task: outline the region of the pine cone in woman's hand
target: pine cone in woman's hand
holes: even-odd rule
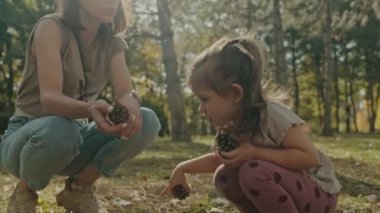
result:
[[[129,117],[129,113],[128,109],[117,101],[116,101],[114,106],[113,107],[112,111],[111,111],[107,114],[108,118],[113,124],[117,125],[121,123],[125,123],[127,122]]]
[[[182,200],[189,196],[189,192],[187,192],[185,188],[181,185],[176,185],[176,186],[172,188],[171,192],[174,197],[180,200]]]
[[[229,152],[235,149],[239,146],[238,142],[234,139],[227,133],[223,131],[218,131],[218,132],[215,139],[216,145],[216,146],[220,151],[225,152]]]

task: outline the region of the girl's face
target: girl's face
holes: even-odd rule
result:
[[[85,16],[96,20],[97,21],[101,23],[112,23],[115,16],[121,3],[121,0],[80,0],[81,4],[81,9]]]
[[[231,124],[231,122],[238,118],[239,109],[240,109],[239,105],[235,103],[235,99],[232,94],[225,95],[220,95],[211,89],[197,85],[192,86],[193,93],[196,95],[200,102],[199,109],[200,113],[212,123],[216,128]]]

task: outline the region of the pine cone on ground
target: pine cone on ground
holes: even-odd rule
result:
[[[116,100],[114,107],[113,105],[113,110],[111,111],[107,114],[108,118],[113,124],[117,125],[121,123],[125,123],[127,122],[129,117],[129,113],[128,109],[118,102]]]
[[[174,197],[180,200],[182,200],[189,196],[189,192],[187,192],[185,188],[181,185],[176,185],[176,186],[172,188],[171,192]]]
[[[215,143],[216,141],[216,146],[220,151],[225,152],[229,152],[235,149],[239,146],[238,142],[234,139],[227,133],[223,131],[218,131],[217,135],[216,136]]]

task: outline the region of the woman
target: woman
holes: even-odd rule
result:
[[[133,158],[154,140],[161,126],[154,112],[149,109],[140,107],[139,99],[134,91],[125,60],[125,45],[120,35],[126,28],[125,3],[120,0],[65,0],[59,3],[59,13],[44,16],[37,23],[31,33],[27,44],[26,59],[23,78],[18,93],[16,110],[10,121],[0,146],[1,163],[4,168],[20,179],[8,204],[8,212],[35,212],[37,201],[36,191],[46,187],[54,174],[68,176],[64,190],[57,195],[57,202],[67,210],[78,212],[98,212],[99,206],[93,188],[95,181],[102,176],[111,177],[123,161]],[[95,100],[110,79],[116,101],[128,109],[130,118],[121,124],[113,125],[106,117],[112,106],[102,101]],[[91,119],[91,123],[86,122]]]

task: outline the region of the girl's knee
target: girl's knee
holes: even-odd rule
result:
[[[216,171],[214,177],[214,183],[216,188],[219,192],[224,197],[231,202],[236,204],[245,199],[245,194],[244,196],[241,186],[240,188],[238,173],[238,169],[223,165],[221,165]]]
[[[214,174],[213,182],[217,190],[223,194],[226,195],[232,190],[237,187],[238,187],[239,189],[237,179],[238,181],[238,175],[237,170],[222,164],[216,170]]]
[[[268,162],[259,160],[253,160],[245,163],[239,168],[239,181],[242,188],[246,188],[251,185],[253,184],[255,185],[257,181],[273,179],[272,178],[273,175],[271,171],[273,171],[274,165]]]

